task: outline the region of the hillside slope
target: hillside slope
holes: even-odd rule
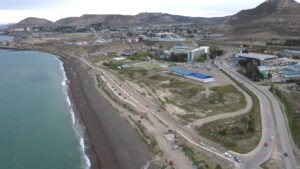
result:
[[[19,28],[32,27],[30,28],[35,27],[40,27],[53,26],[54,24],[54,22],[44,19],[40,18],[32,17],[28,17],[30,18],[27,18],[23,20],[16,24],[9,26],[10,29],[15,28]]]
[[[239,34],[251,33],[266,32],[281,35],[296,36],[300,36],[300,4],[293,0],[268,0],[263,3],[254,9],[244,10],[228,18],[225,23],[233,27],[232,31]]]

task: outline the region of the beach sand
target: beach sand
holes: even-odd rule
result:
[[[61,59],[64,63],[64,67],[70,82],[70,96],[75,106],[75,109],[79,114],[85,128],[88,139],[87,146],[90,147],[87,151],[91,164],[91,169],[141,169],[147,162],[151,160],[151,154],[148,148],[144,143],[135,129],[123,119],[120,116],[118,111],[97,91],[93,78],[89,75],[87,71],[82,68],[79,63],[74,60],[74,58],[68,59],[68,57],[62,57]],[[153,169],[157,167],[151,165],[148,169]]]

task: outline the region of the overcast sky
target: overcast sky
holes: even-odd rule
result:
[[[80,16],[84,14],[127,14],[134,15],[143,12],[160,12],[190,16],[212,17],[217,16],[222,16],[234,14],[243,9],[254,8],[265,0],[146,0],[148,1],[142,0],[0,0],[0,23],[15,23],[27,17],[36,17],[45,18],[54,21],[65,17],[76,16]],[[300,2],[300,0],[296,1]]]

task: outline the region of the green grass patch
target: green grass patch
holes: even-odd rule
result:
[[[148,75],[148,70],[141,68],[137,68],[129,67],[131,68],[126,68],[119,70],[118,69],[118,73],[126,78],[126,79],[131,80],[137,80]]]
[[[118,67],[120,67],[125,64],[126,64],[125,61],[110,61],[108,65],[109,68],[112,69],[118,69]]]
[[[134,60],[142,61],[146,61],[147,60],[147,56],[150,56],[148,57],[152,58],[156,55],[152,52],[143,52],[135,55],[129,56],[128,55],[127,59]]]
[[[136,64],[136,66],[140,66],[146,68],[150,68],[157,69],[159,66],[160,65],[156,64],[145,62],[140,63]]]

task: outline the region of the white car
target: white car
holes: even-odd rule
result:
[[[205,147],[206,146],[205,143],[201,142],[200,141],[200,146]]]
[[[213,147],[211,147],[210,150],[214,152],[217,150]]]
[[[176,144],[174,147],[173,145],[171,149],[174,150],[179,149],[179,148]]]
[[[270,136],[270,141],[273,141],[274,140],[274,136]]]
[[[224,155],[225,156],[229,158],[231,158],[233,156],[227,152],[225,152]]]

